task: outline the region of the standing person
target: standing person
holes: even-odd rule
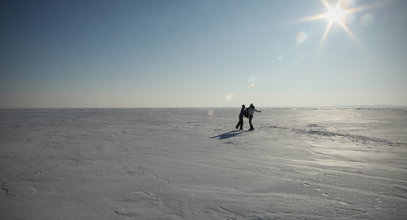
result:
[[[252,123],[253,116],[255,111],[258,112],[262,112],[258,110],[257,110],[253,104],[250,104],[249,108],[248,109],[249,121],[250,127],[249,131],[255,130],[254,129]]]
[[[239,116],[239,121],[235,127],[237,130],[239,127],[240,125],[240,129],[238,130],[243,130],[243,118],[245,109],[245,105],[242,105],[242,106]]]

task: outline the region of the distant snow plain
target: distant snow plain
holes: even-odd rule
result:
[[[268,108],[254,115],[255,132],[233,131],[238,119],[239,108],[161,109],[0,109],[0,219],[269,219],[407,219],[407,109],[290,109]],[[248,130],[248,119],[243,127]]]

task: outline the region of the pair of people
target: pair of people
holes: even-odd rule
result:
[[[257,110],[253,104],[250,104],[249,108],[246,109],[244,104],[242,107],[239,116],[239,121],[235,127],[236,129],[243,130],[243,117],[245,116],[249,118],[250,129],[248,130],[250,131],[254,130],[252,123],[252,119],[253,119],[254,112],[262,112],[258,110]]]

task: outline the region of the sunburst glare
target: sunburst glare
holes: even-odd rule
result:
[[[363,11],[370,8],[381,6],[380,4],[365,5],[365,6],[351,8],[351,6],[355,4],[355,2],[350,0],[338,0],[335,5],[330,3],[326,0],[321,0],[321,3],[326,7],[326,12],[319,14],[307,17],[299,20],[301,22],[307,22],[317,20],[321,20],[323,19],[327,21],[327,23],[319,44],[319,49],[322,47],[334,25],[340,26],[348,35],[351,39],[359,45],[362,45],[358,38],[353,34],[348,25],[348,23],[352,23],[355,17],[354,13],[358,12]],[[366,24],[373,19],[368,18]]]
[[[334,22],[338,23],[342,21],[346,13],[346,12],[341,6],[339,1],[335,6],[336,7],[331,7],[330,5],[326,5],[327,9],[327,13],[325,15],[329,22]]]

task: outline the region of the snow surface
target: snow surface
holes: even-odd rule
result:
[[[233,131],[240,108],[230,109],[11,109],[0,110],[0,219],[407,219],[407,111],[402,109],[260,109],[263,113],[256,113],[253,120],[255,132]],[[248,122],[246,118],[244,127],[248,130]]]

